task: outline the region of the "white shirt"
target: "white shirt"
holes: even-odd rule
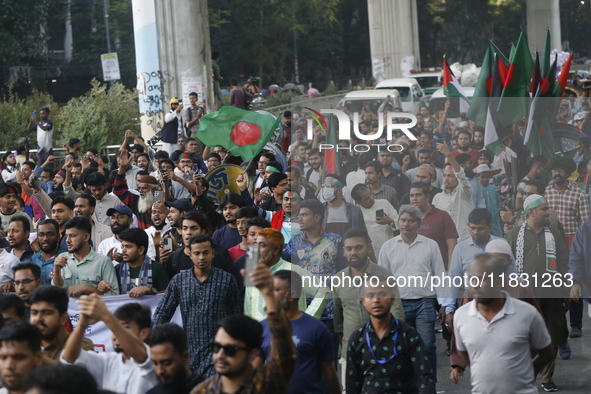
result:
[[[458,243],[470,237],[468,225],[468,217],[471,211],[472,197],[472,188],[469,181],[466,176],[463,168],[458,172],[454,172],[458,181],[458,185],[450,195],[444,191],[434,196],[432,204],[437,208],[449,213],[456,226],[459,236]]]
[[[40,123],[44,127],[48,128],[51,124],[44,121],[40,121],[39,124],[35,125],[34,126],[37,132],[37,140],[38,146],[42,149],[48,150],[52,148],[53,126],[46,131],[42,129],[39,126]]]
[[[98,247],[97,252],[106,256],[111,248],[116,248],[116,251],[120,253],[122,251],[121,242],[115,238],[115,234],[113,236],[102,241]],[[153,240],[150,236],[148,237],[149,243],[148,248],[147,255],[150,259],[154,260],[156,255]],[[113,261],[114,266],[120,263],[114,260]]]
[[[539,312],[530,304],[510,297],[507,293],[502,291],[506,299],[503,307],[489,323],[477,309],[475,301],[471,301],[458,309],[454,316],[454,332],[458,350],[467,352],[470,360],[470,374],[473,393],[511,393],[530,394],[539,393],[535,384],[534,369],[530,352],[530,344],[535,349],[542,349],[550,345],[551,340],[543,319]]]
[[[401,299],[419,299],[436,296],[441,304],[445,293],[443,286],[434,286],[430,288],[432,277],[436,276],[441,279],[445,274],[445,269],[439,248],[436,242],[417,233],[415,240],[410,246],[403,240],[401,234],[383,243],[378,259],[378,264],[387,269],[396,277]]]
[[[92,217],[94,221],[98,222],[104,225],[110,226],[110,217],[106,215],[108,210],[122,204],[122,201],[118,197],[111,194],[105,194],[101,200],[96,199],[96,206]]]
[[[6,169],[2,170],[2,177],[5,183],[11,182],[15,182],[16,180],[16,169],[13,167],[8,166]]]
[[[379,255],[380,250],[385,242],[394,237],[394,229],[396,229],[396,223],[398,220],[398,214],[394,207],[387,200],[377,199],[372,207],[368,209],[359,206],[363,214],[366,227],[374,249],[375,254]],[[384,225],[376,223],[376,211],[382,209],[386,215],[394,221],[391,226],[389,225]]]
[[[60,360],[61,363],[67,365],[77,365],[85,367],[97,382],[100,389],[122,394],[144,394],[159,383],[158,378],[153,369],[150,357],[150,350],[148,346],[144,345],[147,352],[147,358],[145,362],[141,364],[136,363],[132,358],[124,363],[122,355],[114,352],[96,353],[93,351],[81,351],[77,360],[73,364],[67,363],[63,357],[63,351]]]
[[[351,189],[358,184],[365,184],[365,174],[364,170],[360,169],[356,170],[358,171],[353,171],[346,175],[346,183],[347,187]]]
[[[4,249],[0,249],[0,284],[11,282],[13,279],[13,267],[20,264],[20,260],[12,254],[8,253]]]
[[[160,231],[161,235],[162,235],[172,228],[171,227],[167,220],[165,220],[165,224],[163,228],[161,230],[157,230],[154,226],[150,226],[149,228],[145,229],[145,231],[147,234],[149,238],[149,240],[152,240],[152,238],[155,234],[156,231]]]

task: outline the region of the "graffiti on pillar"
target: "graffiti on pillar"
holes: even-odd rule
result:
[[[155,134],[161,130],[163,126],[163,120],[162,111],[157,111],[159,112],[147,112],[143,115],[147,118],[146,120],[146,124],[153,130],[153,134]]]
[[[164,85],[172,82],[176,79],[170,72],[166,71],[157,70],[150,72],[137,72],[137,84],[138,96],[140,107],[140,113],[144,114],[153,113],[159,113],[163,111],[163,108],[167,108],[167,102],[169,99],[164,93]]]

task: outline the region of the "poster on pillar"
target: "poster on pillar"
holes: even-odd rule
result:
[[[203,86],[202,79],[198,77],[191,80],[183,79],[182,84],[182,99],[185,106],[188,106],[190,102],[189,99],[189,94],[193,92],[197,93],[198,97],[198,101],[203,103],[205,99],[203,90]]]
[[[113,53],[101,54],[101,58],[102,66],[104,81],[106,82],[120,80],[121,78],[120,73],[120,69],[118,60],[118,56],[116,52]]]

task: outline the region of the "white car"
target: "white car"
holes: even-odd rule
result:
[[[418,81],[413,78],[395,78],[393,79],[387,79],[376,84],[373,90],[381,90],[386,89],[390,90],[395,89],[399,92],[402,103],[402,110],[407,113],[418,114],[421,106],[424,101],[424,94]]]

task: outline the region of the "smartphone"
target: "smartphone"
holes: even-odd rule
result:
[[[164,245],[164,249],[167,249],[172,251],[173,247],[172,243],[172,239],[168,237],[164,237],[166,238],[163,238]]]
[[[36,113],[34,112],[32,112],[31,115],[32,117],[36,117]]]
[[[193,170],[196,172],[199,172],[200,169],[198,164],[194,164],[193,166]]]
[[[380,210],[376,210],[376,218],[384,217],[384,210],[382,209],[378,209]]]
[[[259,261],[259,249],[258,245],[248,245],[247,258],[245,264],[245,269],[246,273],[244,279],[244,286],[252,286],[254,285],[250,279],[249,275],[254,269],[254,268]]]
[[[154,194],[154,201],[163,201],[164,199],[164,192],[162,191],[155,191]]]

